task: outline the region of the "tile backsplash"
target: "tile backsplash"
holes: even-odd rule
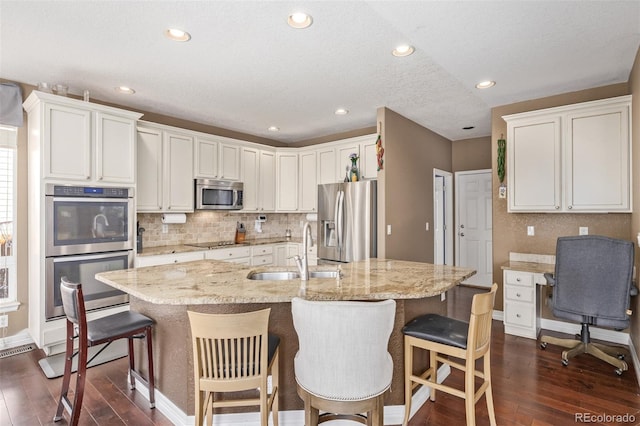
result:
[[[259,213],[234,213],[219,211],[198,211],[186,215],[186,224],[167,224],[167,233],[162,233],[162,214],[152,213],[137,213],[137,220],[141,227],[145,229],[143,236],[143,247],[152,247],[204,242],[227,241],[234,240],[237,222],[244,223],[246,230],[246,239],[271,238],[284,237],[287,229],[291,229],[292,238],[302,238],[302,225],[307,219],[306,214],[292,213],[276,213],[266,214],[267,220],[262,224],[262,233],[255,231],[255,222]],[[312,222],[312,234],[316,235],[316,222]]]

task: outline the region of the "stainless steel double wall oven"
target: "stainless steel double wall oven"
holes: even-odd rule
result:
[[[128,295],[110,286],[95,280],[95,273],[128,268],[133,266],[134,226],[133,188],[89,187],[46,184],[45,191],[46,224],[44,224],[46,241],[45,248],[46,277],[45,290],[46,295],[45,312],[47,321],[64,316],[60,292],[60,279],[64,276],[83,285],[86,309],[90,310],[99,309],[128,302]]]

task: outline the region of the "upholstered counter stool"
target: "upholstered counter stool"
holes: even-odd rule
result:
[[[383,426],[384,395],[392,382],[393,362],[388,350],[388,343],[393,328],[395,312],[395,300],[377,302],[325,301],[310,301],[295,297],[292,301],[293,322],[299,341],[299,349],[294,359],[295,377],[299,396],[304,402],[306,426],[315,426],[324,421],[339,419],[347,419],[374,426]],[[320,416],[320,410],[325,412]]]
[[[489,292],[474,295],[472,302],[470,320],[466,322],[434,314],[421,315],[408,323],[403,327],[405,359],[405,415],[403,425],[407,425],[410,417],[412,393],[414,388],[421,384],[430,387],[430,401],[435,401],[437,389],[465,399],[466,425],[475,426],[475,403],[485,394],[491,426],[496,424],[492,395],[490,364],[490,352],[492,313],[498,284],[494,284]],[[438,361],[463,371],[465,375],[463,391],[437,382]],[[429,368],[420,374],[413,373],[413,362],[414,348],[430,351]],[[483,372],[475,369],[475,360],[483,358]],[[475,391],[475,377],[483,379],[481,386]],[[464,360],[464,364],[453,361],[450,357]]]
[[[268,333],[270,308],[258,311],[234,314],[207,314],[188,311],[192,336],[194,360],[195,402],[195,425],[201,426],[206,414],[208,426],[212,424],[214,408],[223,407],[260,406],[260,425],[267,426],[269,411],[272,412],[274,426],[278,426],[279,368],[279,338]],[[234,397],[217,400],[213,399],[215,393],[247,391],[254,390],[258,393],[258,397]],[[272,377],[270,393],[268,386],[268,375]]]
[[[65,276],[61,280],[60,288],[63,307],[66,317],[66,349],[64,373],[61,392],[54,422],[61,420],[65,409],[70,415],[69,425],[74,426],[78,424],[83,400],[87,365],[107,347],[111,342],[124,338],[128,338],[129,370],[130,389],[135,389],[136,379],[148,387],[149,399],[151,408],[155,408],[154,375],[152,345],[152,334],[153,320],[137,312],[127,311],[118,313],[87,322],[82,288],[82,284],[69,282]],[[148,379],[143,378],[135,369],[134,362],[133,339],[146,339],[148,366]],[[72,361],[77,354],[78,362],[74,400],[73,405],[68,397],[69,388],[72,371]],[[106,343],[92,358],[88,360],[88,348]],[[74,354],[74,342],[78,338],[78,350]]]

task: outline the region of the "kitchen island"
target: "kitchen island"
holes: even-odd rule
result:
[[[298,343],[292,320],[290,300],[297,296],[312,300],[396,300],[396,318],[389,345],[394,364],[393,382],[385,404],[399,406],[404,405],[403,374],[403,342],[401,330],[404,324],[419,315],[430,312],[446,314],[446,304],[439,296],[476,272],[470,269],[424,263],[378,259],[371,259],[341,265],[341,278],[313,278],[306,282],[299,280],[253,280],[246,278],[250,272],[266,272],[287,269],[280,267],[250,267],[227,262],[207,260],[100,273],[96,275],[96,279],[130,294],[131,309],[142,313],[154,319],[154,361],[156,373],[156,388],[161,394],[158,407],[177,423],[188,423],[186,416],[194,416],[193,357],[187,310],[209,313],[238,313],[271,307],[269,331],[281,337],[280,360],[280,411],[302,410],[303,405],[296,392],[293,363]],[[335,265],[310,266],[310,270],[337,270]],[[283,413],[285,420],[288,413]]]

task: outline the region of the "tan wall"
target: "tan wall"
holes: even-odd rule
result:
[[[392,225],[392,234],[385,237],[384,241],[386,258],[414,261],[433,262],[434,254],[432,225],[429,231],[425,231],[425,222],[433,223],[433,168],[451,171],[452,157],[451,141],[386,108],[380,108],[377,113],[383,127],[384,167],[383,184],[379,178],[379,184],[384,186],[384,226]]]
[[[635,237],[640,231],[640,49],[639,49],[631,72],[629,81],[630,90],[633,96],[632,103],[632,159],[633,181],[632,185],[633,207],[633,212],[631,216],[631,240],[637,243]],[[637,296],[632,299],[632,307],[633,312],[630,330],[631,339],[636,352],[636,357],[640,359],[640,296]],[[635,260],[636,269],[640,268],[640,250],[636,245]],[[636,372],[637,375],[640,381],[640,373]]]
[[[493,278],[500,286],[496,300],[496,310],[502,310],[502,274],[501,265],[508,260],[509,252],[544,254],[554,254],[557,236],[578,235],[579,226],[588,226],[590,234],[597,234],[618,238],[629,239],[631,235],[631,214],[543,214],[507,213],[507,200],[498,198],[497,190],[493,192]],[[492,168],[495,172],[497,145],[499,137],[508,133],[506,123],[501,117],[505,115],[564,105],[630,94],[628,85],[624,83],[591,89],[497,107],[492,109],[492,133],[491,142]],[[525,228],[530,225],[535,227],[535,236],[528,237]],[[497,173],[492,173],[492,184],[494,189],[499,187]],[[505,177],[505,184],[510,184]]]
[[[454,172],[475,170],[490,169],[492,164],[491,145],[491,137],[483,137],[468,139],[454,141],[452,144],[452,169]]]

